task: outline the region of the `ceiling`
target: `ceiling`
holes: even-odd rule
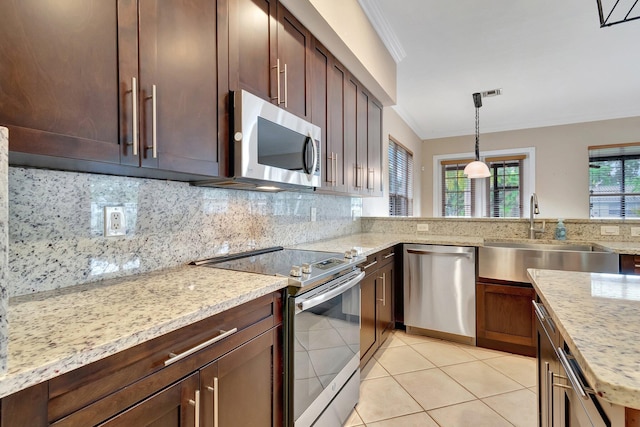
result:
[[[397,111],[422,139],[473,134],[475,117],[472,93],[499,88],[503,89],[503,95],[484,99],[480,112],[480,132],[488,132],[539,127],[625,117],[640,116],[640,19],[600,29],[597,3],[593,0],[547,0],[525,1],[501,0],[359,0],[372,23],[397,60]]]

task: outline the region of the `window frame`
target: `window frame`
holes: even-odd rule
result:
[[[387,188],[388,192],[388,212],[390,217],[401,217],[405,215],[394,215],[391,208],[392,194],[396,196],[403,197],[407,200],[407,217],[412,217],[414,212],[414,182],[415,178],[414,173],[414,153],[404,145],[390,135],[388,136],[387,155],[387,162],[388,184]],[[406,195],[391,192],[391,182],[392,180],[390,175],[391,169],[391,159],[389,156],[389,152],[393,143],[394,145],[406,153],[410,158],[407,164],[408,177],[405,182]],[[398,210],[394,210],[395,213]]]
[[[588,162],[590,169],[592,162],[613,162],[617,161],[621,162],[620,167],[620,175],[622,192],[596,193],[591,193],[591,171],[589,168],[589,219],[598,219],[637,220],[639,216],[628,216],[626,198],[629,197],[636,197],[640,196],[639,192],[626,192],[625,161],[640,160],[640,143],[628,143],[624,144],[601,145],[588,147]],[[592,205],[593,207],[592,197],[616,198],[620,197],[619,206],[620,216],[592,216]],[[599,150],[610,150],[612,154],[598,153]],[[592,151],[595,152],[592,156]]]
[[[488,158],[499,157],[518,156],[523,155],[526,157],[522,161],[522,167],[523,171],[521,197],[523,198],[521,218],[526,217],[525,213],[529,211],[529,199],[528,195],[535,192],[535,166],[536,164],[535,147],[518,148],[484,151],[480,152],[480,160],[484,161]],[[432,195],[433,207],[433,211],[432,215],[435,217],[442,217],[443,210],[441,193],[442,183],[441,161],[468,159],[476,157],[474,152],[465,152],[463,153],[441,154],[433,156],[433,191]],[[474,197],[472,218],[491,218],[486,216],[488,211],[488,195],[487,193],[488,183],[476,183],[476,189]]]
[[[525,155],[511,155],[513,156],[487,157],[485,159],[492,174],[486,182],[486,216],[489,218],[522,218],[524,209],[524,190],[523,192],[525,166],[524,165]],[[492,214],[496,211],[495,206],[492,210],[492,205],[495,200],[496,195],[501,191],[507,191],[509,190],[518,190],[518,208],[520,216],[516,217],[510,216],[495,216]],[[504,186],[498,190],[491,190],[492,180],[494,187],[497,186],[498,177],[497,168],[518,167],[518,186]]]

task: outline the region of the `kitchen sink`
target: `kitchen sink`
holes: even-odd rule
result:
[[[478,249],[478,277],[528,283],[529,279],[526,272],[528,268],[589,272],[614,273],[619,273],[619,255],[587,244],[578,244],[523,242],[514,243],[510,242],[489,242]]]

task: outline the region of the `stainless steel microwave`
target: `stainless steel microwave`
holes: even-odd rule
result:
[[[233,107],[232,160],[234,180],[244,182],[254,182],[258,185],[278,187],[319,187],[321,183],[321,128],[250,93],[243,90],[233,92]]]

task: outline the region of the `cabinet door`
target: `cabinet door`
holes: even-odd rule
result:
[[[346,68],[341,64],[332,58],[330,64],[328,79],[328,133],[327,137],[332,151],[334,155],[334,175],[332,179],[334,184],[334,190],[341,192],[347,192],[347,166],[351,158],[347,144],[346,133],[347,127],[349,126],[346,106],[347,84],[349,84],[348,74]]]
[[[365,365],[375,351],[376,337],[376,281],[377,275],[374,273],[365,277],[361,283],[361,316],[360,347],[361,367]]]
[[[216,2],[207,0],[139,0],[139,61],[140,161],[142,166],[172,171],[208,175],[218,174],[217,155],[217,72],[216,49]]]
[[[374,99],[370,97],[368,107],[367,161],[367,189],[370,195],[375,196],[383,196],[382,161],[382,106],[377,103]]]
[[[344,103],[344,113],[343,122],[345,129],[344,133],[345,137],[344,141],[345,149],[348,154],[345,160],[345,169],[347,173],[348,192],[352,194],[358,194],[360,189],[358,179],[358,169],[356,153],[357,151],[357,114],[358,84],[349,76],[345,84]]]
[[[310,47],[310,35],[307,29],[286,9],[282,5],[278,5],[278,32],[277,36],[278,52],[278,58],[280,62],[281,73],[278,77],[281,81],[281,96],[284,102],[283,106],[289,111],[305,119],[310,119],[310,104],[309,89],[310,61],[309,57]]]
[[[534,356],[536,347],[536,335],[533,308],[531,302],[535,297],[535,292],[532,287],[485,283],[477,283],[476,288],[477,320],[477,342],[478,346],[513,352],[530,356]]]
[[[229,86],[230,90],[244,89],[266,100],[273,100],[277,95],[276,79],[279,78],[275,70],[277,48],[276,43],[277,27],[276,0],[226,0],[228,4],[229,66]]]
[[[333,187],[334,173],[333,152],[330,139],[327,133],[328,123],[328,91],[329,67],[330,55],[327,49],[316,40],[312,39],[310,75],[311,120],[311,122],[321,129],[323,161],[321,172],[322,180],[322,187]]]
[[[376,330],[378,345],[382,344],[387,337],[389,333],[393,328],[393,303],[394,269],[393,260],[379,269],[377,273],[377,315]]]
[[[99,0],[3,0],[0,4],[0,58],[0,125],[10,127],[10,151],[114,163],[120,162],[118,116],[118,2]]]
[[[196,373],[163,390],[100,425],[106,427],[127,426],[158,426],[169,427],[174,426],[178,427],[195,425],[197,402],[196,394],[199,385],[198,374]],[[200,406],[203,403],[200,398]]]
[[[200,374],[203,399],[201,407],[202,425],[213,426],[216,415],[220,426],[255,427],[263,426],[268,427],[282,425],[282,365],[279,352],[278,339],[281,327],[265,333],[232,351],[201,370]]]
[[[356,187],[359,193],[368,193],[368,180],[367,176],[369,171],[368,166],[368,146],[369,116],[368,111],[370,95],[358,85],[356,111],[356,124],[357,128],[356,143],[356,168],[357,172],[356,179]]]

